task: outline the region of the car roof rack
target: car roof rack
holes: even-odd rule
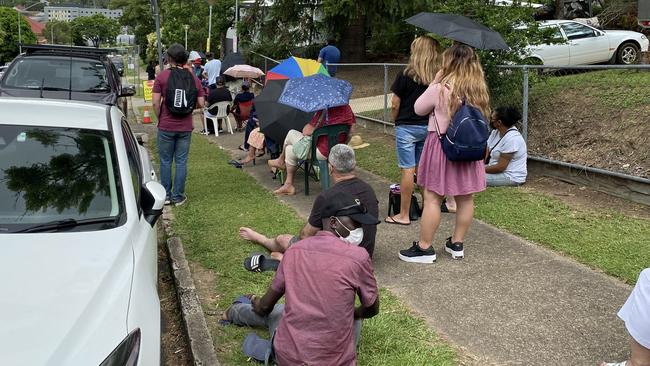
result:
[[[90,56],[100,57],[117,51],[116,49],[108,48],[83,47],[81,46],[53,45],[23,45],[22,47],[27,55],[34,54],[47,54],[58,55]]]

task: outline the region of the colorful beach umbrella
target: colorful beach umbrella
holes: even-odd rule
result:
[[[292,56],[279,64],[267,72],[266,80],[289,79],[294,79],[294,78],[310,76],[316,74],[322,74],[326,76],[330,76],[326,69],[322,64],[315,60],[295,57]]]

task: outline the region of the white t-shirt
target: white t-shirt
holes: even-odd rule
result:
[[[208,78],[208,85],[212,85],[216,83],[216,78],[220,75],[221,67],[221,61],[217,59],[215,59],[208,61],[204,66],[204,70],[207,74]]]
[[[524,183],[527,176],[527,151],[526,144],[521,134],[515,127],[511,127],[509,132],[501,138],[498,130],[494,129],[491,133],[488,139],[488,147],[491,151],[489,165],[494,165],[498,163],[501,153],[514,153],[513,157],[504,171],[503,174],[511,180],[518,183]]]

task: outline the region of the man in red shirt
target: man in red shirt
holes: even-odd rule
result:
[[[374,225],[378,223],[377,218],[369,215],[359,201],[346,193],[341,193],[329,201],[324,208],[322,218],[323,230],[313,236],[297,242],[287,250],[270,287],[262,298],[251,296],[252,304],[235,303],[226,312],[225,319],[235,324],[269,328],[273,340],[272,347],[277,365],[356,365],[356,359],[354,322],[358,319],[370,318],[379,313],[379,295],[371,261],[367,251],[353,244],[359,235],[363,236],[361,224]],[[276,304],[283,295],[285,299],[285,305]],[[360,300],[360,306],[355,307],[355,296]]]
[[[332,125],[343,124],[351,126],[346,140],[337,141],[340,143],[347,143],[349,139],[353,134],[352,130],[356,120],[353,112],[349,105],[329,108],[326,115],[328,120],[322,121],[322,111],[317,112],[309,123],[303,127],[302,132],[295,130],[290,130],[285,138],[282,153],[277,159],[269,160],[268,163],[272,168],[281,169],[286,169],[287,173],[284,185],[273,192],[274,194],[283,195],[295,195],[295,188],[293,184],[295,174],[299,162],[296,156],[293,152],[293,145],[305,136],[311,136],[316,129],[323,125]],[[326,160],[328,155],[328,142],[326,136],[322,136],[317,142],[316,159],[321,160]]]
[[[184,114],[172,113],[167,105],[166,99],[168,82],[173,69],[178,69],[188,73],[195,83],[197,96],[194,108],[202,108],[204,104],[204,93],[200,81],[196,78],[187,64],[188,52],[179,44],[172,44],[167,51],[170,68],[159,73],[154,82],[152,99],[154,112],[158,118],[158,149],[160,160],[160,179],[167,192],[166,204],[172,203],[178,206],[186,202],[187,198],[184,193],[187,170],[187,163],[193,127],[192,121],[193,117],[192,113]],[[187,103],[193,91],[186,89],[179,100]],[[176,164],[175,176],[172,184],[172,162]]]

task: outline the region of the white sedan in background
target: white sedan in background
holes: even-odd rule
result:
[[[600,30],[578,22],[569,20],[553,20],[541,22],[541,28],[553,28],[555,38],[564,43],[552,44],[534,45],[528,46],[528,58],[545,65],[582,65],[608,62],[628,65],[638,63],[642,52],[648,52],[649,42],[647,37],[641,33],[631,31],[615,30]]]
[[[157,290],[157,237],[155,223],[162,211],[166,194],[162,185],[152,180],[151,167],[146,150],[138,145],[122,112],[115,106],[64,100],[13,98],[0,98],[0,274],[0,365],[69,366],[139,366],[160,365],[160,311]]]

